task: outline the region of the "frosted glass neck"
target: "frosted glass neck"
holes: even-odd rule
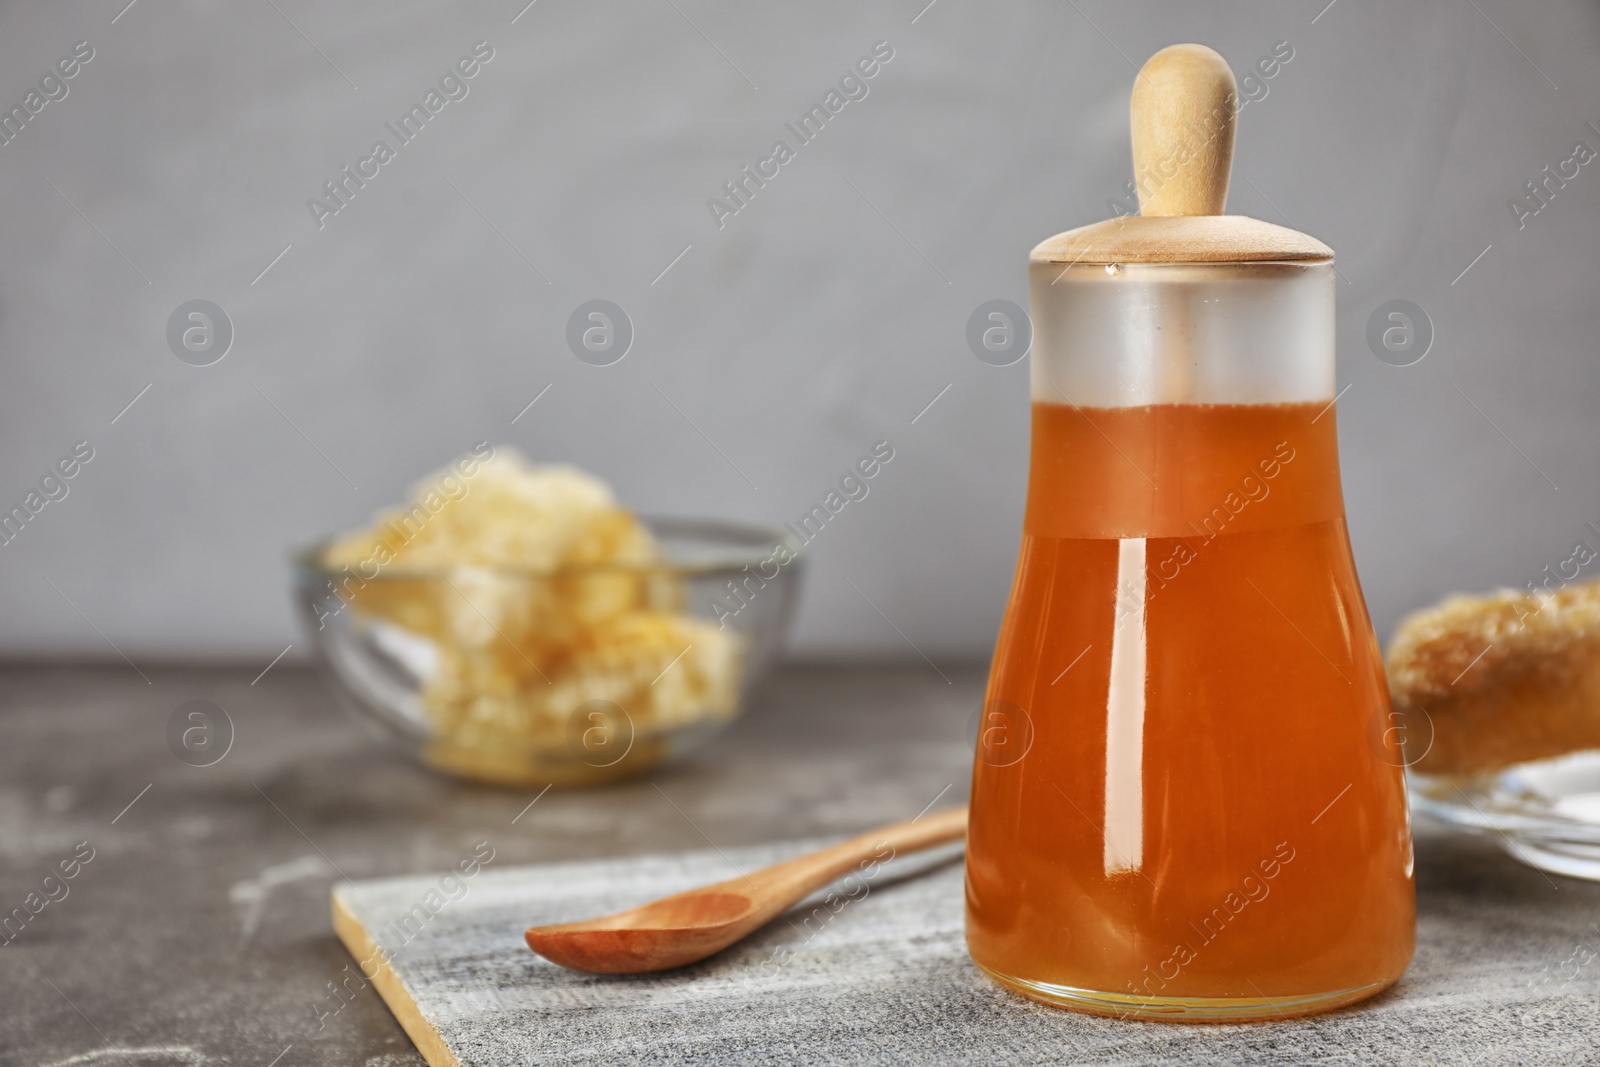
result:
[[[1276,404],[1332,400],[1335,390],[1334,270],[1331,263],[1071,265],[1035,262],[1030,266],[1033,400],[1093,407],[1131,407],[1155,404]]]

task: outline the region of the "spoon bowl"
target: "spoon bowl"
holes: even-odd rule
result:
[[[533,951],[562,966],[594,973],[643,973],[685,965],[710,956],[743,937],[762,923],[755,917],[756,903],[747,895],[716,891],[708,887],[593,920],[528,929],[524,938]]]

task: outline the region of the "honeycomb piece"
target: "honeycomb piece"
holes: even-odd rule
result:
[[[512,449],[477,451],[416,485],[410,505],[380,513],[371,528],[335,539],[324,552],[327,566],[342,570],[343,595],[359,615],[389,623],[434,641],[438,666],[423,688],[421,702],[436,731],[429,750],[449,769],[499,780],[533,780],[568,751],[568,721],[587,701],[607,700],[623,710],[636,736],[654,739],[673,728],[732,717],[739,692],[744,638],[684,612],[686,585],[667,565],[646,526],[618,504],[605,484],[571,467],[531,465]]]

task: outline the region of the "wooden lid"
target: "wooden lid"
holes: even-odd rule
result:
[[[1118,263],[1166,263],[1314,262],[1332,260],[1332,249],[1307,234],[1247,217],[1223,215],[1230,178],[1238,98],[1234,76],[1223,57],[1205,46],[1180,43],[1152,55],[1136,77],[1130,105],[1134,171],[1141,215],[1115,218],[1059,234],[1039,244],[1032,252],[1033,262],[1109,264]]]
[[[1115,218],[1055,235],[1033,248],[1031,261],[1068,264],[1306,262],[1324,262],[1333,259],[1333,250],[1310,235],[1245,216],[1211,215],[1150,217],[1141,215]]]

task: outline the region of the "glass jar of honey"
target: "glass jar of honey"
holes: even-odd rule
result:
[[[1358,583],[1344,516],[1336,440],[1333,252],[1293,230],[1222,213],[1232,149],[1233,77],[1211,50],[1183,44],[1160,52],[1142,70],[1134,90],[1134,158],[1143,214],[1068,231],[1032,252],[1032,437],[1029,484],[1018,569],[994,658],[977,743],[967,857],[967,937],[973,959],[1001,984],[1046,1003],[1120,1017],[1201,1021],[1269,1019],[1325,1010],[1369,996],[1397,980],[1414,951],[1414,892],[1409,817],[1380,654]]]

